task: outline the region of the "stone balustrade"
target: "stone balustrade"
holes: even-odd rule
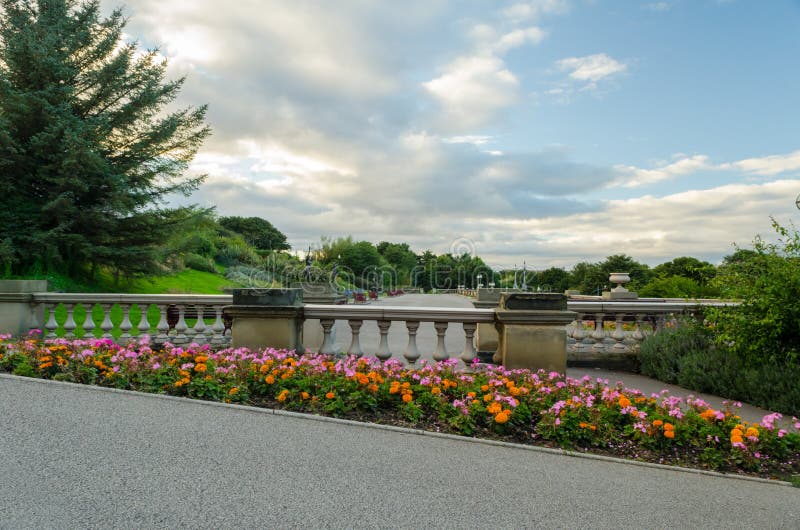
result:
[[[32,308],[29,329],[42,329],[46,338],[82,336],[112,338],[122,343],[147,334],[156,345],[168,341],[174,344],[196,343],[224,347],[231,344],[231,335],[223,319],[223,308],[233,303],[231,295],[147,295],[37,292],[24,295],[25,302]],[[436,360],[449,359],[450,355],[445,346],[445,334],[458,326],[464,337],[464,347],[457,355],[467,363],[476,357],[475,327],[492,331],[496,321],[495,308],[451,308],[370,306],[303,304],[302,314],[304,320],[318,320],[322,330],[321,353],[338,353],[332,339],[332,328],[336,321],[348,322],[350,337],[342,337],[350,344],[345,352],[353,354],[373,354],[382,359],[401,357],[413,365],[422,355],[417,340],[417,331],[422,323],[433,323],[436,333],[434,352],[423,352]],[[659,330],[679,314],[693,314],[704,307],[726,305],[717,301],[614,301],[568,300],[568,310],[577,313],[577,319],[567,326],[567,355],[572,364],[602,364],[604,360],[629,359],[634,356],[645,337]],[[361,346],[360,331],[365,321],[374,321],[379,329],[380,342],[376,351],[365,352]],[[389,329],[396,329],[404,324],[408,344],[403,352],[390,352],[388,338]],[[87,317],[75,319],[76,310],[81,305]],[[62,304],[64,317],[56,319],[56,308]],[[133,323],[131,314],[139,315]]]
[[[323,340],[320,353],[338,353],[334,348],[332,337],[332,330],[336,320],[347,320],[351,333],[350,345],[346,353],[356,355],[364,354],[360,341],[360,331],[364,321],[377,321],[381,341],[375,354],[381,360],[389,359],[395,352],[390,351],[388,337],[390,326],[396,322],[404,322],[408,335],[408,344],[402,355],[409,364],[414,364],[420,358],[421,353],[417,344],[417,332],[422,322],[432,322],[437,334],[436,347],[432,354],[433,361],[449,360],[450,356],[445,345],[445,336],[450,323],[461,324],[465,337],[465,345],[459,357],[467,364],[477,356],[474,340],[475,331],[479,323],[492,323],[495,319],[494,311],[489,309],[370,306],[352,307],[306,304],[304,308],[305,319],[318,319],[323,329]]]
[[[158,344],[168,341],[176,345],[192,343],[209,344],[222,347],[230,344],[230,334],[226,330],[222,315],[223,306],[230,305],[233,298],[229,295],[152,295],[69,293],[34,293],[30,303],[45,308],[47,316],[45,322],[31,322],[31,329],[42,329],[46,338],[56,338],[59,327],[63,328],[63,337],[74,338],[80,325],[83,337],[116,339],[120,343],[128,342],[136,336],[149,335],[153,341]],[[154,327],[147,317],[152,306],[158,310],[158,322]],[[61,323],[56,320],[56,308],[62,304],[66,311],[66,318]],[[85,315],[83,322],[75,322],[75,309],[80,306],[84,309]],[[119,322],[112,322],[111,314],[116,305],[123,316]],[[102,315],[98,323],[93,315],[95,306],[101,307]],[[136,323],[131,321],[131,311],[135,306],[140,317]]]

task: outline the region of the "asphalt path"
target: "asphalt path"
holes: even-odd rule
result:
[[[497,528],[797,528],[800,517],[800,488],[558,455],[536,451],[270,414],[240,407],[232,407],[4,376],[0,380],[0,528]]]

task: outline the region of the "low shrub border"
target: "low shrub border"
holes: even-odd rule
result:
[[[292,351],[232,349],[212,351],[206,346],[151,348],[145,340],[122,347],[103,339],[43,341],[33,338],[14,341],[0,335],[0,370],[18,375],[328,415],[343,418],[522,443],[564,448],[651,462],[788,480],[800,474],[800,420],[770,413],[758,423],[743,422],[731,408],[716,410],[700,399],[670,396],[666,391],[650,396],[600,380],[566,378],[559,374],[474,365],[470,370],[456,370],[456,360],[407,368],[397,361],[312,354],[298,355]]]

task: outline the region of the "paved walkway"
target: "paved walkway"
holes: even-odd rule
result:
[[[273,414],[241,408],[1,376],[0,391],[0,528],[541,528],[797,528],[800,517],[800,488],[587,459],[446,438],[438,438]]]

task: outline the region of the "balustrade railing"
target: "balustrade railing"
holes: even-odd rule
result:
[[[232,295],[161,295],[34,293],[31,303],[45,307],[45,322],[31,322],[31,328],[42,328],[45,338],[55,338],[60,335],[67,338],[81,337],[113,339],[121,343],[128,342],[138,336],[148,335],[157,344],[168,341],[176,345],[192,343],[209,344],[222,347],[230,343],[231,338],[223,320],[222,307],[232,304]],[[59,307],[63,307],[64,318],[59,322],[57,315]],[[83,321],[75,321],[77,312],[83,316]],[[131,316],[137,316],[135,325]]]
[[[143,335],[149,335],[152,342],[158,344],[168,341],[176,345],[194,343],[225,347],[231,343],[230,331],[223,318],[223,307],[232,304],[231,295],[149,295],[50,293],[33,293],[30,303],[45,307],[45,321],[31,323],[30,327],[42,329],[46,338],[83,336],[110,338],[122,343]],[[349,336],[346,353],[375,355],[382,360],[400,356],[412,365],[424,355],[437,361],[451,358],[451,352],[468,363],[476,356],[474,336],[479,323],[495,323],[494,309],[333,305],[306,304],[303,311],[305,319],[319,319],[324,338],[319,349],[321,353],[341,353],[345,346],[337,347],[333,339],[335,321],[347,322]],[[657,332],[680,314],[695,313],[704,307],[726,305],[716,301],[656,302],[604,302],[580,300],[570,300],[567,307],[578,314],[577,320],[567,326],[567,351],[572,359],[590,359],[616,354],[633,354],[647,335]],[[377,347],[364,349],[361,332],[365,321],[374,322],[378,329]],[[445,339],[447,332],[455,327],[460,324],[459,337],[463,331],[463,348],[459,351],[448,351]],[[390,347],[389,330],[401,328],[399,323],[404,323],[404,348]],[[419,345],[416,338],[421,325],[432,326],[435,331],[430,343]]]
[[[460,324],[464,334],[464,346],[458,357],[466,363],[470,363],[477,355],[474,338],[478,323],[494,323],[494,311],[490,309],[402,307],[376,306],[350,307],[306,304],[304,308],[304,314],[306,319],[318,319],[323,329],[323,340],[320,353],[339,353],[333,342],[333,326],[337,320],[346,320],[349,326],[351,335],[350,345],[345,353],[361,356],[365,353],[361,345],[361,331],[364,321],[376,321],[379,332],[379,343],[376,351],[367,353],[373,353],[380,359],[385,360],[400,352],[392,352],[389,345],[389,331],[393,323],[404,322],[407,334],[407,344],[401,356],[410,364],[415,364],[422,354],[417,343],[417,334],[421,324],[432,323],[436,333],[436,346],[431,354],[432,360],[441,361],[451,358],[445,339],[449,324]]]
[[[678,315],[694,315],[706,307],[723,306],[731,304],[716,301],[658,302],[651,301],[621,302],[602,302],[569,300],[568,305],[569,310],[577,312],[578,316],[567,328],[568,345],[567,350],[571,358],[589,357],[593,354],[601,356],[605,354],[628,354],[638,351],[639,346],[645,338],[673,322]]]

